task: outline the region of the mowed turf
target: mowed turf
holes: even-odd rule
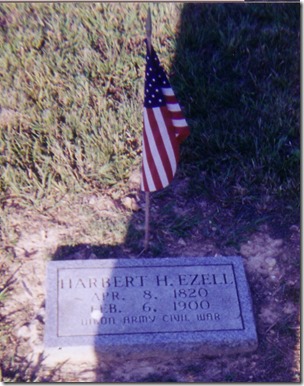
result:
[[[132,169],[140,165],[145,51],[144,39],[147,4],[92,3],[86,4],[61,3],[38,4],[0,4],[0,154],[1,179],[0,186],[2,199],[13,196],[25,205],[35,205],[42,199],[51,199],[67,193],[88,192],[126,182]],[[223,205],[247,204],[259,209],[276,199],[283,198],[289,211],[296,213],[299,205],[299,106],[300,72],[299,68],[300,8],[298,4],[198,4],[152,3],[151,7],[153,24],[153,42],[183,107],[191,129],[191,135],[182,148],[178,177],[190,176],[192,183],[189,195],[207,194]]]

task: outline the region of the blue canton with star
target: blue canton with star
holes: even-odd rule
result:
[[[151,45],[151,54],[148,49],[147,50],[146,60],[145,85],[145,90],[144,107],[149,108],[160,107],[166,105],[165,97],[162,92],[161,88],[171,87],[169,82],[156,54],[156,53]]]

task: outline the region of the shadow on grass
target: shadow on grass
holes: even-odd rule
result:
[[[236,213],[251,210],[250,217],[269,214],[282,224],[299,219],[299,173],[300,169],[299,146],[300,99],[299,95],[300,73],[299,4],[186,4],[182,10],[180,28],[176,46],[176,54],[172,69],[172,83],[185,110],[191,129],[191,135],[182,148],[181,174],[191,178],[191,188],[188,193],[193,197],[206,194],[212,199],[217,201],[220,206],[234,208]],[[284,206],[284,214],[280,208]]]

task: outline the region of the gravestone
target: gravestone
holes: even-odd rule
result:
[[[206,355],[219,355],[233,353],[254,351],[258,345],[250,294],[241,257],[187,258],[121,259],[56,261],[48,262],[47,280],[45,343],[45,351],[50,360],[80,360],[92,358],[106,359],[156,357],[184,357]]]

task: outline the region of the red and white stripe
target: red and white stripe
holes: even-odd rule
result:
[[[162,91],[165,96],[168,110],[171,112],[173,126],[175,127],[177,142],[181,143],[188,137],[190,133],[189,128],[181,110],[180,106],[175,96],[174,92],[172,88],[162,88]]]
[[[166,102],[165,106],[150,108],[144,108],[143,152],[142,159],[142,173],[141,190],[148,192],[152,192],[163,188],[169,185],[175,174],[179,157],[179,145],[189,134],[189,129],[180,107],[173,92],[172,88],[162,88],[163,95],[165,96]]]

